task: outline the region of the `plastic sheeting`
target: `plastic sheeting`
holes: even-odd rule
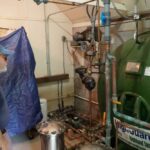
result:
[[[28,39],[25,31],[23,27],[3,38],[0,38],[0,44],[4,47],[9,50],[14,51],[14,55],[8,56],[7,73],[1,73],[0,76],[0,86],[3,92],[3,94],[6,99],[8,107],[8,118],[9,116],[8,123],[6,129],[9,135],[12,136],[23,132],[30,129],[36,125],[37,123],[41,121],[42,117],[39,98],[38,93],[34,72],[35,68],[35,61],[31,46]]]

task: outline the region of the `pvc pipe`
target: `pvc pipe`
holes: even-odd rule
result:
[[[106,24],[104,28],[104,32],[105,30],[104,35],[105,41],[110,42],[110,2],[105,4],[104,2],[104,11],[106,18]],[[107,1],[109,0],[105,0]]]
[[[133,123],[140,126],[148,128],[150,128],[150,123],[143,121],[140,120],[129,116],[121,113],[117,112],[117,108],[116,104],[113,104],[113,111],[115,116],[121,118],[125,120],[123,121],[127,121],[132,123],[133,125]]]

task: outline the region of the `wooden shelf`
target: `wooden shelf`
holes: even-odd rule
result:
[[[37,84],[42,84],[52,82],[60,81],[69,79],[69,74],[61,74],[57,75],[47,76],[36,78]]]

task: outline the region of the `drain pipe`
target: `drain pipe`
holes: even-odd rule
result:
[[[107,47],[105,55],[105,88],[106,104],[106,116],[107,114],[106,119],[107,117],[106,122],[106,145],[107,147],[111,147],[111,131],[112,127],[111,118],[111,105],[110,88],[110,60],[109,56],[110,50],[110,43],[111,39],[110,34],[110,0],[104,0],[104,10],[105,20],[106,18],[104,28],[105,33],[104,31],[104,36],[106,44],[106,49]]]

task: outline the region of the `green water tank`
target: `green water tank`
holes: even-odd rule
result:
[[[118,105],[117,109],[119,113],[135,118],[142,121],[150,123],[150,35],[146,35],[141,37],[141,44],[137,44],[133,38],[129,40],[120,46],[116,49],[113,55],[117,58],[117,92],[119,101],[121,101],[121,105]],[[123,134],[123,138],[118,141],[118,150],[138,150],[136,149],[142,150],[146,150],[150,149],[150,135],[148,132],[150,129],[149,127],[144,127],[135,123],[119,118],[112,112],[113,115],[112,120],[114,123],[114,117],[119,125],[117,128],[119,128],[120,132],[119,134]],[[101,113],[105,112],[105,83],[104,79],[105,79],[104,75],[101,75],[99,80],[98,87],[98,93],[99,105]],[[123,140],[129,138],[127,141]],[[112,131],[115,132],[115,130]]]

